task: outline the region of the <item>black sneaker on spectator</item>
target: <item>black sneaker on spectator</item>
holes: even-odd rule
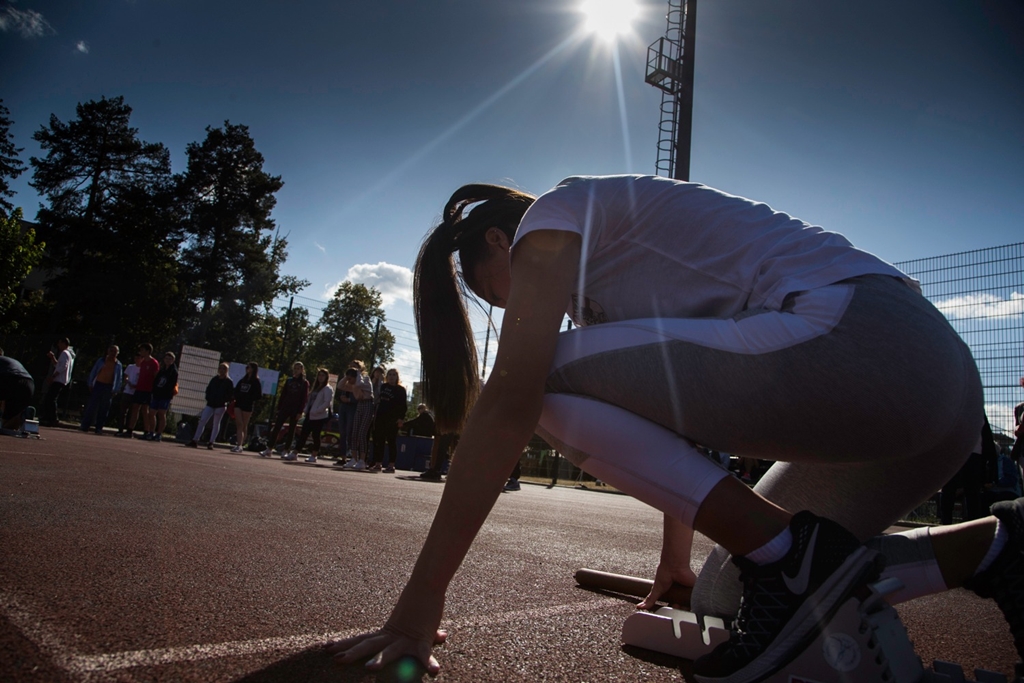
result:
[[[994,599],[1006,618],[1019,656],[1023,662],[1017,664],[1017,676],[1024,676],[1024,497],[1015,500],[996,503],[991,508],[991,512],[1002,524],[1008,535],[1006,544],[991,565],[986,569],[965,582],[965,586],[981,597]]]
[[[810,645],[850,596],[878,577],[884,561],[879,553],[863,546],[851,533],[835,522],[804,511],[796,514],[789,525],[794,543],[785,558],[763,567],[743,557],[732,558],[740,570],[744,589],[738,614],[732,624],[730,640],[694,662],[693,673],[700,683],[743,683],[762,680],[777,672]]]
[[[437,469],[427,469],[426,471],[422,472],[419,476],[421,479],[429,481],[442,481],[442,476],[441,472]]]

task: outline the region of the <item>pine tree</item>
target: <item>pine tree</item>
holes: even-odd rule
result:
[[[13,211],[14,207],[6,198],[13,197],[15,193],[10,188],[9,181],[15,179],[21,175],[26,168],[19,158],[19,154],[24,148],[16,148],[13,141],[14,137],[9,129],[12,123],[9,118],[10,112],[0,101],[0,210],[9,214]]]
[[[275,298],[296,292],[309,283],[279,273],[286,256],[286,240],[273,235],[276,227],[270,215],[276,203],[275,193],[284,185],[282,179],[263,170],[264,161],[246,127],[226,122],[222,128],[207,127],[205,141],[190,144],[187,149],[188,167],[180,182],[180,193],[186,204],[186,242],[182,262],[194,287],[192,295],[198,306],[197,323],[188,335],[193,343],[239,354],[252,353],[250,329],[269,310]]]

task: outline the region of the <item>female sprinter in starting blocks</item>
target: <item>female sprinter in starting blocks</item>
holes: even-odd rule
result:
[[[472,184],[456,191],[421,248],[415,271],[415,308],[425,376],[424,392],[441,432],[461,432],[461,442],[428,537],[398,603],[383,629],[330,644],[326,648],[343,664],[368,659],[370,669],[412,654],[433,674],[440,669],[431,647],[445,639],[441,623],[446,590],[531,435],[536,431],[586,472],[665,512],[664,543],[653,591],[640,606],[649,607],[674,582],[694,584],[689,565],[693,529],[719,544],[697,579],[692,609],[708,615],[733,611],[734,627],[729,641],[693,664],[700,681],[753,681],[778,671],[848,596],[882,573],[902,576],[909,589],[899,599],[965,585],[996,600],[1010,621],[1019,653],[1024,651],[1024,498],[993,509],[996,515],[975,522],[877,539],[888,526],[931,496],[959,469],[978,440],[983,424],[982,387],[969,349],[905,274],[842,238],[761,204],[698,184],[649,176],[571,177],[538,198],[504,187]],[[506,310],[491,378],[479,389],[477,357],[465,307],[463,284],[483,301]],[[697,452],[693,443],[744,456],[778,461],[753,491]],[[559,332],[566,312],[579,327]]]

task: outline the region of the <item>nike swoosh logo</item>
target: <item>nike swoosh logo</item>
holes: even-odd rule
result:
[[[816,524],[806,551],[799,571],[795,576],[791,577],[783,573],[783,579],[788,589],[795,595],[802,595],[807,589],[809,582],[812,561],[818,533],[820,526]]]

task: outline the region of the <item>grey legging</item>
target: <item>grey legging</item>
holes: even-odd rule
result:
[[[731,320],[636,320],[579,328],[561,335],[538,431],[577,465],[665,511],[690,522],[704,496],[717,481],[692,443],[744,456],[778,461],[755,488],[757,492],[791,512],[806,509],[835,520],[866,541],[934,494],[959,469],[979,436],[983,419],[981,383],[971,354],[939,311],[901,281],[887,276],[864,276],[788,297],[781,311],[749,311]],[[701,570],[692,605],[704,614],[735,615],[740,589],[737,571],[718,547]],[[648,437],[659,431],[677,436],[673,454],[649,446]],[[629,428],[629,447],[607,447],[616,419]]]

